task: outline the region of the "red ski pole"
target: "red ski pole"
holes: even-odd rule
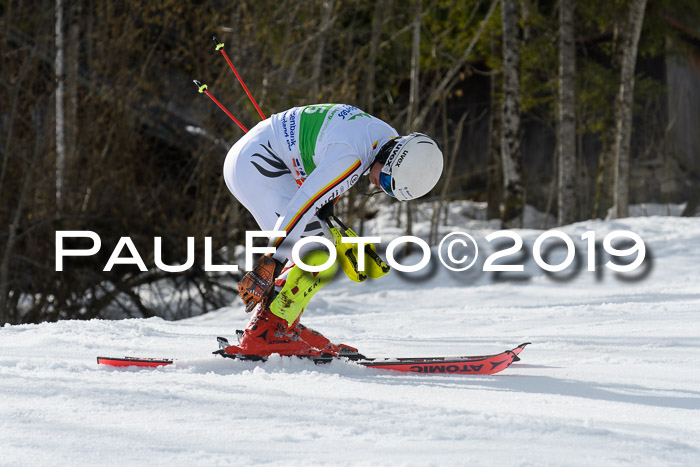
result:
[[[216,50],[220,51],[224,57],[248,96],[258,112],[262,119],[265,120],[266,118],[255,100],[244,83],[242,79],[238,73],[227,55],[224,49],[224,43],[218,41],[214,35],[212,38],[217,45]]]
[[[246,134],[248,131],[226,108],[207,90],[207,85],[202,83],[197,80],[192,80],[198,88],[200,93],[204,93],[224,111]]]

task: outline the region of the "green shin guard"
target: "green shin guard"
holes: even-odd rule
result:
[[[296,265],[290,270],[285,284],[270,306],[270,311],[277,316],[284,319],[291,326],[301,314],[314,294],[333,279],[338,267],[336,262],[326,270],[319,272],[313,272],[305,271]],[[318,266],[323,264],[329,259],[329,254],[322,250],[316,250],[305,255],[302,261],[309,266]]]

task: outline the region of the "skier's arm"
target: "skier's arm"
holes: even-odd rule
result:
[[[348,147],[344,145],[345,149],[342,154],[328,154],[324,159],[306,179],[280,215],[274,230],[286,231],[286,237],[280,237],[272,240],[270,245],[276,247],[277,251],[272,257],[281,262],[290,259],[293,246],[301,237],[307,224],[316,213],[318,209],[347,190],[358,180],[362,173],[362,165],[359,156],[348,151]]]

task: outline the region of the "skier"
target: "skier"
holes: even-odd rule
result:
[[[438,181],[443,169],[443,156],[436,142],[426,135],[415,133],[402,137],[388,124],[351,105],[339,104],[319,104],[293,108],[264,119],[232,146],[225,160],[223,174],[228,188],[237,200],[249,210],[262,230],[284,231],[286,236],[271,239],[270,245],[276,248],[275,254],[263,256],[239,283],[239,292],[248,312],[256,309],[239,343],[226,349],[227,353],[267,356],[271,354],[319,356],[324,353],[334,355],[356,352],[354,348],[342,344],[336,345],[319,333],[300,324],[299,319],[312,296],[335,276],[338,261],[323,272],[308,272],[291,263],[292,246],[303,237],[330,234],[326,219],[332,212],[333,202],[365,175],[385,193],[401,201],[415,199],[428,193]],[[318,242],[302,246],[299,256],[305,264],[312,266],[324,265],[330,255]],[[359,272],[343,263],[343,271],[358,282]],[[379,277],[389,270],[373,271],[369,260],[368,277]]]

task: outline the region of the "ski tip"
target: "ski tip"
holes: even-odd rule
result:
[[[516,358],[517,356],[526,346],[531,344],[530,342],[526,342],[521,344],[511,351],[515,354]],[[519,361],[519,359],[517,360],[513,360],[515,361]]]
[[[170,359],[147,358],[125,357],[118,358],[116,357],[101,357],[97,356],[97,363],[110,366],[119,367],[137,366],[140,367],[155,367],[169,365],[174,363],[174,360]]]

